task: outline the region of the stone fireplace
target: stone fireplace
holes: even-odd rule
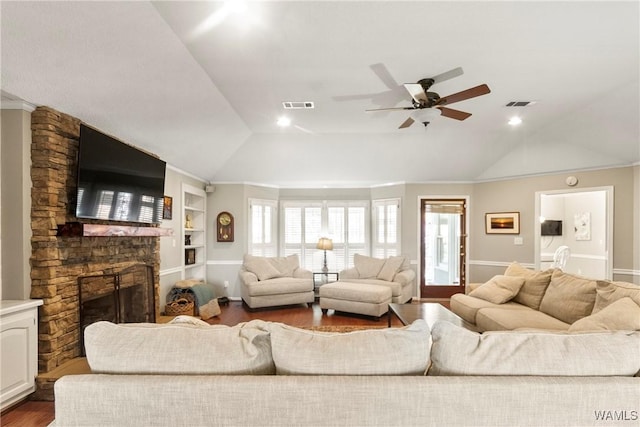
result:
[[[38,366],[39,374],[47,373],[80,355],[79,277],[117,273],[139,264],[152,267],[153,313],[158,313],[159,267],[159,236],[58,236],[58,225],[79,221],[74,215],[73,199],[76,191],[76,168],[80,120],[46,107],[38,107],[32,114],[31,176],[32,180],[31,237],[32,253],[30,260],[31,268],[31,297],[44,300],[39,312]],[[38,390],[36,398],[52,398],[52,384],[37,380]],[[104,221],[86,220],[87,224],[110,224]]]

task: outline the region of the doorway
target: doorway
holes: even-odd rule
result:
[[[613,279],[613,186],[606,187],[580,188],[551,191],[541,191],[536,193],[536,208],[535,215],[537,223],[535,229],[535,263],[538,270],[552,267],[553,253],[560,245],[569,248],[570,255],[563,270],[566,272],[598,279]],[[549,222],[560,224],[552,230],[544,226]]]
[[[467,219],[466,215],[467,205],[467,198],[422,198],[420,202],[420,294],[421,298],[447,298],[456,293],[463,293],[465,288],[466,276]]]

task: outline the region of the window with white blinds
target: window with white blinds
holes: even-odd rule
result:
[[[354,253],[368,254],[369,206],[368,201],[288,201],[282,202],[281,213],[281,252],[284,257],[295,253],[299,255],[301,264],[304,268],[319,272],[323,265],[324,251],[317,249],[316,246],[320,237],[327,237],[333,240],[333,250],[327,252],[327,263],[330,271],[339,271],[349,266],[352,262]]]
[[[248,247],[248,253],[257,256],[265,256],[272,257],[277,256],[277,201],[271,200],[249,199],[249,227],[248,234],[249,238]]]
[[[385,258],[399,255],[401,250],[400,237],[400,199],[394,199],[374,200],[372,203],[372,221],[373,225],[372,252],[372,256],[378,258]]]

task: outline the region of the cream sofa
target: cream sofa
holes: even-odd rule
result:
[[[415,288],[415,280],[416,274],[405,257],[401,256],[393,256],[385,259],[375,258],[358,254],[354,254],[354,267],[349,269],[342,270],[339,274],[339,281],[343,282],[371,284],[372,285],[385,286],[391,289],[392,295],[391,303],[406,303],[412,298]]]
[[[640,330],[640,286],[629,283],[590,279],[566,273],[559,269],[540,271],[529,270],[516,263],[512,263],[503,274],[494,277],[486,283],[475,287],[467,294],[457,294],[452,296],[450,304],[451,310],[481,331],[513,330],[527,328],[559,330],[574,332],[595,329],[624,330]]]
[[[313,303],[315,298],[312,271],[300,268],[298,254],[285,257],[259,257],[245,254],[239,274],[241,281],[241,297],[248,307],[253,308]]]
[[[55,385],[55,426],[357,426],[498,426],[635,425],[639,419],[640,377],[634,377],[640,368],[640,332],[598,332],[574,334],[559,332],[489,332],[481,335],[446,322],[438,322],[431,328],[422,320],[404,328],[378,329],[337,334],[310,331],[275,323],[254,321],[234,326],[130,324],[95,323],[86,328],[84,343],[92,374],[63,376]]]

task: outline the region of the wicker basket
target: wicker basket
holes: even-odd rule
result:
[[[189,300],[185,298],[180,298],[166,304],[165,309],[165,314],[169,316],[186,315],[194,315],[194,302]]]

